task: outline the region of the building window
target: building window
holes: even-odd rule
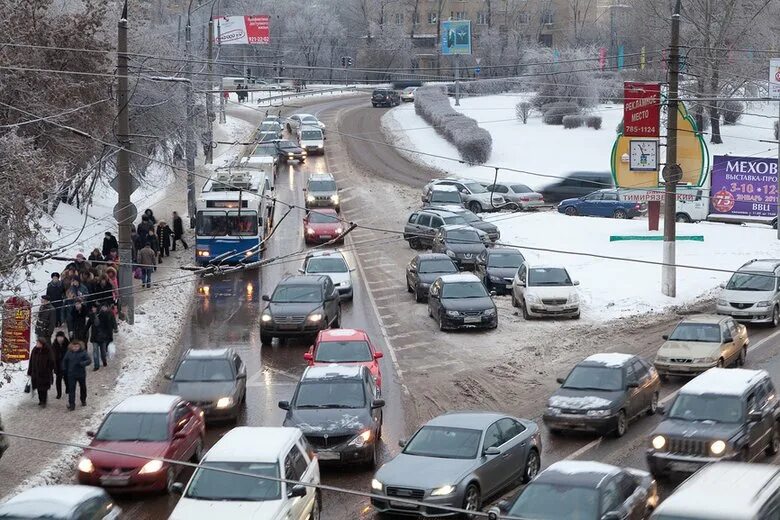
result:
[[[434,11],[429,11],[428,14],[428,23],[431,24],[436,24],[437,22],[437,13]]]
[[[543,13],[542,14],[541,19],[541,23],[544,24],[553,24],[554,22],[554,16],[552,11],[547,11]]]
[[[420,13],[418,12],[414,12],[413,15],[413,24],[418,25],[420,22]]]
[[[451,12],[450,16],[452,20],[463,20],[467,19],[467,15],[465,11],[451,11]]]
[[[490,20],[489,12],[482,12],[482,11],[477,13],[477,24],[480,25],[488,25]]]
[[[404,21],[404,17],[403,13],[396,13],[395,16],[395,24],[401,25]]]
[[[530,16],[526,13],[520,13],[518,16],[518,22],[521,24],[528,24],[530,20]]]
[[[552,47],[553,45],[553,35],[551,34],[541,34],[539,37],[539,44],[546,47]]]

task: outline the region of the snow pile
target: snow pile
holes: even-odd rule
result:
[[[549,400],[549,406],[577,410],[589,410],[594,409],[609,408],[612,403],[606,399],[594,396],[570,396],[552,395]]]

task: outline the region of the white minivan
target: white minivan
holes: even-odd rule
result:
[[[302,126],[298,131],[299,146],[305,150],[310,154],[316,153],[319,154],[324,154],[324,143],[325,137],[321,128],[310,126]]]
[[[255,520],[304,520],[320,518],[321,497],[315,486],[320,484],[320,472],[317,458],[298,428],[279,427],[237,427],[225,434],[205,455],[186,486],[176,483],[173,491],[181,493],[182,497],[168,520],[250,519]],[[211,470],[208,467],[254,475],[258,477]],[[278,480],[289,480],[303,483],[292,485]]]

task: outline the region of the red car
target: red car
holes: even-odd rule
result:
[[[309,211],[303,220],[304,230],[304,235],[306,244],[316,244],[328,242],[343,233],[345,228],[338,215],[334,209],[318,209]],[[344,241],[343,238],[337,242],[343,245]]]
[[[199,409],[177,396],[160,394],[130,396],[111,410],[104,419],[97,432],[87,432],[93,438],[90,447],[143,456],[144,458],[86,449],[78,464],[78,480],[80,484],[103,487],[112,492],[128,492],[171,491],[177,475],[183,467],[163,462],[157,458],[198,462],[203,452],[205,429],[204,415]]]
[[[377,388],[381,390],[381,372],[379,360],[384,354],[376,349],[365,331],[353,329],[327,329],[319,332],[314,344],[308,352],[303,355],[309,366],[320,366],[333,364],[346,365],[362,365],[367,367],[376,381]]]

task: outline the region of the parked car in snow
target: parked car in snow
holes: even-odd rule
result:
[[[525,262],[525,258],[519,250],[514,248],[500,247],[496,247],[487,249],[477,257],[475,274],[480,278],[488,291],[493,291],[499,294],[506,294],[512,291],[512,284],[514,277],[521,265]]]
[[[519,210],[526,211],[543,207],[545,202],[542,194],[535,191],[526,185],[518,183],[503,182],[487,185],[486,188],[489,192],[500,194],[508,202],[515,205]]]
[[[503,196],[497,193],[491,193],[480,183],[474,180],[468,179],[443,178],[434,180],[424,186],[421,197],[424,203],[433,204],[434,202],[431,196],[432,189],[442,186],[454,186],[460,194],[465,207],[475,213],[480,213],[484,211],[498,211],[505,208],[506,202]]]
[[[438,229],[445,225],[445,219],[454,218],[454,214],[448,211],[427,208],[422,210],[414,212],[410,215],[404,227],[404,239],[408,241],[409,245],[413,249],[420,249],[430,247]]]
[[[495,224],[484,220],[474,213],[460,205],[445,204],[443,205],[432,205],[426,206],[427,209],[436,210],[436,209],[452,213],[454,216],[445,217],[445,224],[464,224],[486,232],[491,241],[495,242],[500,239],[500,232],[498,228]]]
[[[439,277],[446,274],[456,274],[460,271],[451,258],[445,254],[431,253],[423,253],[415,256],[409,263],[406,269],[406,280],[407,290],[415,295],[415,299],[418,303],[427,301],[428,294],[431,284]]]
[[[631,420],[645,413],[651,415],[656,413],[660,388],[660,379],[655,369],[645,360],[635,355],[618,353],[600,353],[588,357],[576,365],[565,378],[557,378],[561,386],[549,399],[547,408],[543,415],[543,421],[551,433],[558,433],[564,430],[586,431],[604,434],[612,432],[619,437],[625,434]]]
[[[466,328],[482,328],[495,329],[498,325],[497,309],[490,295],[477,277],[469,273],[449,274],[438,277],[430,287],[428,301],[428,313],[438,324],[440,330],[454,330]]]
[[[524,319],[529,319],[537,317],[568,317],[576,319],[580,318],[580,303],[579,294],[576,288],[579,284],[577,280],[572,280],[566,268],[562,266],[549,264],[533,265],[525,261],[517,271],[512,282],[511,294],[513,306],[521,308]]]
[[[717,314],[730,316],[739,321],[753,323],[764,323],[774,327],[780,326],[780,259],[754,259],[742,265],[731,277],[727,283],[721,285],[722,290],[716,303],[716,310]]]
[[[0,518],[16,520],[40,520],[44,519],[61,520],[113,520],[121,517],[122,510],[104,490],[96,487],[76,485],[50,485],[28,489],[13,497],[0,506]]]
[[[428,194],[426,199],[423,200],[423,207],[447,205],[457,205],[461,207],[464,207],[462,196],[455,187],[447,185],[433,187]]]
[[[486,244],[492,245],[486,233],[466,225],[445,225],[438,229],[432,243],[432,253],[443,253],[450,257],[460,269],[474,269],[478,256],[486,250]]]
[[[557,208],[559,213],[564,213],[570,216],[593,216],[610,217],[618,219],[630,219],[641,215],[646,212],[646,204],[625,200],[618,190],[607,189],[597,191],[578,198],[566,199],[560,202]]]

